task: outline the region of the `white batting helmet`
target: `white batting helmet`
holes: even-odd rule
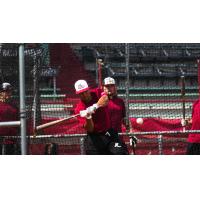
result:
[[[10,83],[6,82],[5,82],[1,84],[0,87],[0,92],[7,91],[11,91],[12,89],[12,87]]]
[[[76,94],[82,93],[83,92],[89,90],[89,88],[87,82],[84,80],[79,80],[77,81],[76,81],[74,85],[76,92]]]
[[[113,78],[109,77],[108,77],[104,79],[103,84],[104,85],[115,85],[115,80]]]

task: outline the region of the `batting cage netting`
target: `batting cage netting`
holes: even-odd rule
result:
[[[28,154],[67,154],[71,155],[80,154],[85,154],[84,143],[86,132],[76,117],[71,118],[75,113],[76,106],[79,101],[79,96],[75,93],[74,84],[78,79],[86,80],[91,89],[97,87],[102,88],[103,80],[107,77],[111,77],[115,79],[118,96],[124,100],[126,110],[125,117],[125,122],[122,126],[120,136],[126,144],[130,154],[142,155],[175,154],[181,155],[186,152],[188,134],[199,134],[200,130],[194,131],[190,122],[192,115],[192,110],[194,102],[199,99],[199,87],[200,73],[198,60],[200,56],[200,44],[155,44],[139,43],[135,44],[109,43],[91,43],[55,44],[24,44],[26,109],[27,129],[27,140]],[[10,83],[12,87],[12,98],[6,103],[18,110],[19,108],[19,54],[18,50],[19,44],[0,44],[0,73],[1,83]],[[0,127],[0,132],[1,154],[20,154],[20,132],[19,128],[13,127]],[[62,118],[69,118],[69,119],[55,125],[45,127],[40,129],[39,126]],[[10,117],[0,117],[1,122],[19,120],[19,113],[15,119],[12,114],[7,113]],[[3,114],[7,106],[3,104],[0,109]],[[188,123],[186,124],[181,123],[183,119]],[[126,125],[129,125],[130,129],[126,129]]]

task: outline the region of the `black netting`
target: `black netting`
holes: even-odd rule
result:
[[[25,78],[27,122],[28,126],[27,134],[33,136],[34,130],[38,125],[63,118],[73,115],[76,106],[79,99],[75,93],[74,86],[75,81],[82,79],[86,80],[91,88],[101,87],[103,79],[109,76],[114,78],[116,82],[118,97],[123,98],[127,110],[125,118],[129,120],[132,127],[131,132],[147,132],[151,133],[155,131],[180,131],[191,130],[191,125],[183,127],[181,123],[181,118],[191,119],[192,115],[192,105],[199,98],[198,73],[199,73],[197,60],[200,55],[200,44],[143,44],[103,43],[83,43],[81,44],[75,43],[73,44],[25,44]],[[28,142],[30,154],[43,154],[47,144],[53,143],[55,147],[59,142],[59,148],[62,149],[59,154],[80,154],[80,140],[73,140],[74,144],[67,145],[69,138],[62,138],[62,136],[80,134],[85,134],[85,131],[76,118],[73,118],[61,124],[50,127],[37,132],[38,137],[41,135],[60,135],[60,142],[59,138],[53,139],[32,139]],[[13,101],[16,106],[19,106],[19,54],[18,50],[19,44],[1,44],[0,49],[0,78],[1,82],[10,82],[14,89],[13,94]],[[186,147],[186,142],[187,136],[179,134],[177,137],[161,138],[167,140],[162,146],[162,154],[183,154]],[[155,138],[138,136],[139,140],[136,150],[136,154],[160,154],[158,146],[158,140],[157,135]],[[122,124],[122,133],[126,132],[125,126]],[[183,92],[182,79],[185,83],[185,89]],[[129,135],[126,140],[129,144]],[[1,135],[5,135],[2,131]],[[34,142],[38,142],[37,146]]]

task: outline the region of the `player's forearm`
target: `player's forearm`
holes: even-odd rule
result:
[[[85,109],[87,110],[83,111],[91,115],[92,114],[94,114],[98,108],[103,107],[105,107],[108,103],[109,99],[108,101],[108,96],[107,95],[103,95],[98,101],[98,102],[94,104],[91,106],[90,106],[87,108]]]
[[[99,106],[97,107],[103,107],[107,106],[109,99],[107,95],[103,95],[103,97],[102,95],[96,104]]]
[[[92,119],[86,119],[86,122],[84,126],[85,130],[90,133],[94,131],[94,124]]]

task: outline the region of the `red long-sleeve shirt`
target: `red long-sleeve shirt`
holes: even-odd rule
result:
[[[18,113],[17,109],[13,106],[12,106],[9,104],[4,102],[0,102],[0,122],[15,121],[19,120],[18,119]],[[0,135],[7,136],[16,135],[17,133],[17,128],[15,127],[0,127]]]
[[[198,100],[194,102],[192,112],[192,125],[191,130],[200,130],[200,100]],[[193,143],[200,143],[200,134],[198,133],[196,134],[189,134],[188,138],[188,142]]]
[[[116,131],[118,132],[122,132],[122,122],[125,116],[125,105],[123,99],[122,99],[118,97],[112,97],[114,98],[110,99],[107,108],[108,106],[108,111],[111,123],[111,127]]]

